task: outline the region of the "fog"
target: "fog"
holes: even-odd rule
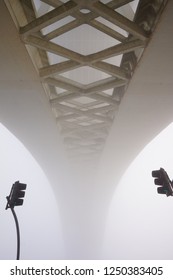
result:
[[[173,198],[158,194],[151,175],[151,171],[161,167],[165,168],[172,180],[173,172],[172,168],[173,158],[173,154],[171,153],[173,138],[173,123],[155,138],[138,156],[127,170],[117,187],[115,185],[115,192],[108,210],[109,212],[103,232],[96,229],[100,222],[101,217],[106,219],[107,211],[105,211],[105,215],[100,215],[99,210],[100,209],[99,201],[93,200],[90,196],[90,190],[86,190],[85,186],[90,186],[88,177],[81,188],[80,181],[78,186],[71,185],[71,190],[65,206],[67,209],[67,213],[72,213],[68,220],[68,225],[66,229],[59,211],[58,204],[48,180],[38,164],[21,143],[4,127],[0,125],[1,137],[1,170],[0,221],[1,225],[0,254],[0,259],[15,259],[16,255],[16,231],[14,221],[10,209],[5,210],[6,202],[6,197],[9,193],[12,185],[16,180],[27,184],[27,188],[23,206],[15,208],[19,220],[21,235],[21,259],[64,259],[68,258],[75,259],[79,258],[98,259],[173,259],[173,254],[172,249],[173,243],[172,239],[173,231],[172,219],[173,207]],[[80,213],[74,217],[73,208]],[[78,191],[73,192],[73,188],[77,188]],[[95,214],[91,215],[95,206]],[[72,195],[78,193],[78,197]]]
[[[104,258],[113,259],[173,259],[173,242],[172,238],[173,234],[173,225],[172,221],[173,205],[173,198],[163,195],[157,194],[157,186],[154,185],[154,180],[151,175],[151,171],[159,169],[162,167],[165,169],[172,180],[173,176],[173,154],[172,150],[173,136],[173,124],[171,124],[163,131],[150,143],[144,149],[133,162],[124,175],[116,189],[113,197],[109,211],[109,216],[105,233],[105,242],[104,247],[105,251]]]
[[[0,135],[1,172],[0,181],[1,188],[0,199],[0,222],[1,226],[0,253],[0,259],[16,259],[16,230],[14,220],[10,209],[5,210],[6,202],[6,197],[10,192],[13,183],[18,180],[22,183],[26,183],[27,187],[23,206],[15,207],[15,210],[19,221],[21,236],[21,259],[58,259],[64,257],[64,250],[62,234],[62,230],[57,203],[55,199],[54,194],[47,178],[35,160],[18,139],[13,136],[6,128],[0,125]]]

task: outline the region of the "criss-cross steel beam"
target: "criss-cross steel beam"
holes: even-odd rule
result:
[[[129,33],[142,40],[146,40],[147,38],[147,36],[145,32],[135,23],[129,20],[125,17],[115,11],[104,4],[100,2],[96,2],[96,3],[92,5],[92,11],[94,11],[98,13],[98,15],[103,17],[106,19]]]
[[[40,17],[29,23],[23,27],[20,28],[20,33],[25,36],[38,31],[47,26],[52,24],[61,19],[64,18],[70,14],[68,13],[78,9],[78,5],[76,4],[72,1],[68,1],[68,2],[53,10]]]
[[[60,46],[55,43],[49,41],[45,41],[45,40],[36,36],[31,35],[23,39],[25,43],[36,47],[44,50],[61,56],[66,58],[71,59],[78,62],[82,64],[83,63],[85,62],[85,56],[82,55],[76,52],[70,50],[64,47]]]
[[[28,0],[27,6],[24,0],[16,0],[17,6],[13,2],[11,6],[17,19],[19,13],[19,31],[22,41],[28,46],[34,47],[37,51],[35,63],[37,66],[40,79],[47,91],[47,95],[58,125],[64,138],[67,149],[71,151],[70,156],[75,154],[79,156],[89,154],[97,157],[105,141],[112,123],[118,111],[122,97],[132,75],[138,60],[137,54],[141,52],[147,44],[150,33],[145,31],[144,16],[140,24],[139,16],[135,16],[134,20],[130,20],[124,15],[116,10],[134,1],[131,0],[113,0],[105,4],[98,0],[71,0],[66,2],[58,0],[40,0],[45,14],[39,17],[40,9],[34,6],[34,1]],[[69,33],[74,30],[78,33],[78,27],[83,25],[87,26],[113,39],[114,45],[110,47],[103,48],[86,55],[81,54],[70,47],[66,48],[61,39],[61,44],[58,43],[61,35],[66,34],[67,39]],[[85,71],[89,74],[91,68],[98,72],[100,79],[96,79],[92,82],[82,84],[78,78],[74,80],[71,75],[73,69],[73,74],[80,72],[80,68],[85,66],[89,67]],[[52,58],[57,56],[59,63],[50,64],[50,53]],[[118,56],[122,57],[120,64],[115,65],[113,61]],[[146,6],[139,0],[140,6],[145,10]],[[41,58],[37,64],[37,55]],[[100,146],[98,137],[102,138]],[[147,21],[147,28],[151,25]],[[64,77],[68,71],[68,78]],[[71,140],[71,145],[69,145],[69,136]],[[45,3],[51,8],[42,5]],[[31,48],[31,55],[34,53]],[[69,16],[73,17],[69,20]],[[21,14],[23,8],[23,14]]]
[[[59,74],[64,72],[69,71],[76,68],[80,66],[80,63],[77,62],[72,60],[68,60],[70,61],[66,61],[59,63],[47,66],[39,69],[39,73],[41,78],[50,76],[54,74]]]

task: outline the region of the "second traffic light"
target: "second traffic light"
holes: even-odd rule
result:
[[[26,184],[21,183],[18,181],[14,183],[11,190],[10,194],[7,198],[7,204],[6,209],[10,208],[14,208],[15,206],[19,206],[23,205],[23,199],[25,195],[26,185]]]
[[[154,181],[155,185],[159,185],[162,186],[157,188],[157,192],[160,194],[164,194],[168,196],[173,196],[173,188],[171,180],[170,181],[169,177],[166,172],[163,168],[160,168],[160,170],[156,170],[152,171],[152,177],[156,178],[155,179]]]

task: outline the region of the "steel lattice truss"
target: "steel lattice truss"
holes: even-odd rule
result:
[[[42,82],[44,86],[59,128],[63,137],[64,143],[70,157],[84,160],[97,159],[102,151],[111,126],[118,111],[119,106],[125,90],[143,50],[146,45],[166,1],[139,1],[138,7],[135,15],[130,6],[131,0],[115,0],[109,1],[87,0],[60,1],[56,0],[29,1],[9,0],[6,3],[9,9],[17,19],[17,24],[22,39],[25,44],[32,47],[28,49],[37,68]],[[94,36],[101,38],[96,49],[92,48],[90,51],[82,52],[75,48],[69,38],[76,38],[76,46],[81,44],[80,40],[83,29],[88,33],[92,31],[92,38],[86,42],[87,47],[95,45],[92,42]],[[114,61],[118,57],[118,64]],[[95,80],[91,79],[95,74]],[[106,43],[111,40],[111,44]]]

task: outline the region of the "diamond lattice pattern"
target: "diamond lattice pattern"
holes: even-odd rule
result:
[[[25,1],[23,0],[19,2],[24,11],[25,19],[24,23],[18,16],[19,32],[24,43],[35,48],[40,59],[36,62],[41,80],[45,87],[58,126],[61,132],[66,149],[70,158],[84,160],[97,160],[103,149],[108,133],[117,113],[124,91],[128,83],[132,73],[132,69],[131,56],[136,63],[135,52],[142,50],[146,44],[148,37],[145,31],[133,20],[135,12],[131,5],[133,1],[125,0],[114,1],[78,0],[69,1],[49,0],[42,0]]]

